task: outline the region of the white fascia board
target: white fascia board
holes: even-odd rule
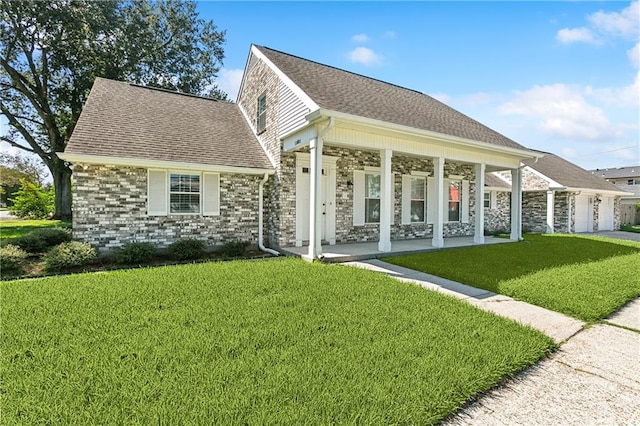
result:
[[[306,126],[292,132],[286,137],[282,139],[283,151],[286,152],[302,148],[308,145],[311,139],[315,138],[317,134],[315,126]]]
[[[597,194],[615,196],[628,196],[634,194],[629,192],[623,191],[599,190],[600,189],[585,188],[567,187],[565,190],[569,192],[580,192],[584,194],[588,194],[595,195]]]
[[[448,143],[479,148],[490,151],[513,155],[523,159],[530,159],[543,157],[539,153],[532,151],[508,147],[503,147],[489,143],[472,140],[430,131],[370,118],[320,108],[309,113],[305,118],[310,122],[314,122],[328,117],[370,126],[395,131],[413,136],[426,137]]]
[[[557,188],[564,188],[564,185],[561,184],[534,169],[534,168],[530,166],[526,166],[527,171],[531,172],[531,173],[547,182],[549,185],[550,189]]]
[[[298,96],[309,110],[313,111],[319,109],[319,106],[299,87],[283,72],[274,64],[261,52],[257,46],[253,45],[251,47],[251,51],[254,55],[260,59],[271,68],[274,73],[293,91],[296,96]]]
[[[214,172],[224,173],[265,175],[265,173],[271,175],[275,173],[274,169],[239,167],[207,164],[178,162],[133,158],[103,156],[79,154],[67,153],[58,153],[58,157],[66,161],[73,163],[96,164],[161,169],[177,169],[193,171]]]
[[[484,191],[490,191],[507,192],[511,192],[511,190],[510,188],[498,187],[493,187],[485,186],[484,189]]]

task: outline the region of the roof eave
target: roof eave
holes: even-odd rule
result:
[[[507,147],[497,145],[444,134],[389,122],[321,108],[319,108],[304,116],[309,125],[314,124],[319,121],[332,117],[342,120],[398,132],[416,136],[426,137],[440,141],[489,150],[496,152],[505,153],[518,156],[523,160],[541,157],[542,155],[530,150]],[[294,130],[298,133],[303,127]],[[289,135],[285,135],[282,139]]]
[[[270,175],[275,173],[275,170],[271,168],[263,168],[243,167],[220,165],[198,163],[180,162],[129,157],[116,157],[62,152],[57,155],[62,159],[71,163],[92,164],[97,164],[121,166],[148,168],[174,169],[185,170],[242,174],[255,174],[262,175],[266,173]]]
[[[608,195],[619,196],[625,196],[632,195],[634,194],[626,191],[607,190],[591,188],[567,187],[566,186],[565,191],[570,192],[586,192],[596,194]]]

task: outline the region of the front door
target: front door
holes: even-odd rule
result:
[[[296,219],[296,246],[308,245],[310,228],[309,220],[310,212],[310,171],[308,154],[298,153],[296,164],[296,209],[295,213]],[[335,161],[330,158],[327,162],[323,162],[322,179],[321,206],[320,226],[321,230],[321,240],[335,245]]]

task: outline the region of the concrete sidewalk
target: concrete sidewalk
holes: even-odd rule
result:
[[[412,270],[374,259],[366,261],[348,262],[344,264],[386,274],[399,280],[416,284],[428,289],[438,291],[465,300],[481,309],[513,319],[523,324],[532,326],[554,339],[558,343],[563,342],[581,330],[586,323],[565,315],[494,293],[428,274]]]
[[[582,330],[584,323],[555,312],[448,280],[388,264],[377,260],[354,262],[350,265],[387,274],[392,277],[460,298],[478,307],[532,326],[552,337],[561,345],[557,352],[497,388],[490,391],[446,421],[448,425],[640,425],[640,299],[636,299],[601,324]]]

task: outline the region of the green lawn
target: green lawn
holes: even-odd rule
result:
[[[29,233],[37,229],[49,227],[64,227],[68,228],[72,225],[68,222],[65,222],[57,220],[0,220],[0,237],[3,242]]]
[[[2,424],[68,423],[77,424],[433,424],[455,410],[466,400],[539,359],[553,349],[553,341],[537,331],[477,309],[461,301],[374,273],[344,266],[313,264],[291,259],[198,264],[56,277],[0,283],[2,326],[0,331],[2,384]]]
[[[638,233],[640,233],[640,225],[622,225],[620,229],[622,231]]]
[[[605,318],[633,298],[640,296],[640,243],[597,237],[555,234],[551,235],[527,235],[524,242],[473,247],[388,258],[383,260],[408,268],[425,272],[516,298],[590,322],[594,322]]]

